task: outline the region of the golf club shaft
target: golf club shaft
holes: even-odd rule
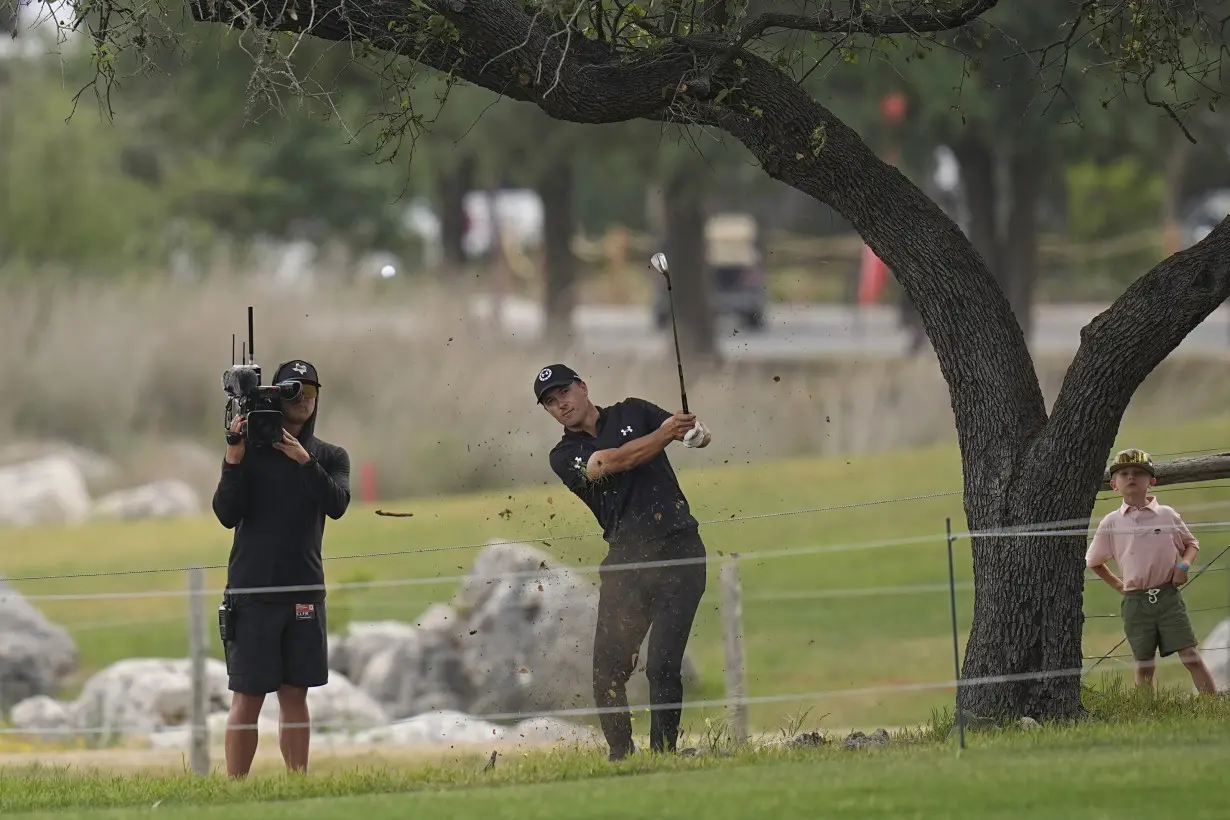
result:
[[[685,383],[681,360],[680,347],[678,337],[673,301],[673,290],[669,273],[665,274],[668,292],[668,301],[671,314],[671,320],[681,395],[682,413],[688,413],[688,406]]]

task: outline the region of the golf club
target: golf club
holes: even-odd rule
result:
[[[673,293],[667,259],[664,253],[658,252],[651,257],[650,263],[653,268],[665,278],[668,295],[668,300],[670,311],[672,328],[681,394],[682,410],[685,414],[689,412],[678,338],[673,301]]]

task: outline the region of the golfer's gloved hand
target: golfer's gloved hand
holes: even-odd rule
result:
[[[676,413],[664,421],[660,427],[668,433],[673,441],[683,441],[685,436],[696,423],[695,415],[690,414]]]
[[[697,448],[703,443],[708,433],[707,428],[698,420],[695,426],[685,434],[683,441],[684,445],[689,448]]]

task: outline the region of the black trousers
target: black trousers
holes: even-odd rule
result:
[[[706,584],[705,561],[676,565],[623,569],[620,564],[687,558],[705,558],[706,552],[697,530],[687,530],[647,549],[612,549],[600,567],[600,590],[593,656],[593,681],[596,706],[600,709],[600,722],[613,759],[620,759],[633,751],[631,722],[625,687],[637,664],[640,646],[649,632],[645,670],[648,681],[651,705],[650,750],[675,752],[683,701],[682,664],[686,646]]]

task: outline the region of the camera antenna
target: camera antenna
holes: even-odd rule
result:
[[[254,364],[254,310],[252,305],[247,307],[248,313],[248,364]]]

